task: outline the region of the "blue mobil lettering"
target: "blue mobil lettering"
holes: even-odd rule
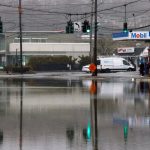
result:
[[[147,33],[131,33],[131,38],[138,38],[136,39],[143,38],[147,38]]]

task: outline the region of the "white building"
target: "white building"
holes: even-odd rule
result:
[[[57,33],[45,32],[47,31],[35,32],[29,31],[27,32],[23,32],[22,43],[22,48],[23,62],[24,66],[28,61],[30,57],[35,56],[46,56],[50,55],[54,56],[55,55],[60,56],[64,55],[67,56],[71,56],[75,58],[77,58],[80,56],[85,55],[83,56],[88,56],[90,52],[90,45],[89,40],[90,39],[86,40],[81,39],[81,37],[74,34]],[[6,38],[6,50],[7,64],[15,64],[16,62],[20,57],[20,42],[18,37],[16,36],[17,32],[12,36],[10,37],[8,36],[12,33],[10,32],[8,32]]]

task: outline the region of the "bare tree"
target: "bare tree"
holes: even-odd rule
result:
[[[113,42],[111,38],[100,38],[102,39],[98,39],[98,55],[112,55],[114,51],[115,47],[114,44],[114,40]]]

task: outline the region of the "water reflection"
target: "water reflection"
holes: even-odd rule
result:
[[[0,130],[0,146],[3,142],[3,132],[4,131]]]
[[[133,149],[131,150],[149,149],[150,143],[149,145],[150,133],[149,129],[150,125],[150,95],[149,93],[150,89],[149,82],[140,79],[134,80],[126,79],[120,80],[111,79],[113,80],[105,80],[95,81],[89,80],[88,82],[84,80],[74,81],[70,80],[69,83],[65,80],[48,80],[46,83],[46,80],[0,80],[1,85],[0,89],[1,93],[0,102],[4,105],[0,105],[0,117],[1,122],[0,125],[0,147],[4,150],[19,150],[23,149],[30,150],[36,149],[37,150],[43,150],[47,149],[56,150],[56,149],[67,150],[71,149],[74,150],[79,149],[98,150],[105,150],[109,149],[116,150]]]
[[[74,129],[73,128],[71,129],[72,128],[66,130],[67,139],[68,138],[71,143],[74,138]]]
[[[120,109],[126,111],[125,109],[129,109],[129,111],[127,112],[133,111],[137,111],[143,113],[148,113],[150,100],[150,92],[149,94],[150,88],[150,84],[149,82],[138,79],[133,81],[131,80],[127,80],[117,81],[109,80],[103,81],[98,82],[98,99],[102,99],[99,101],[98,102],[98,106],[102,108],[101,111],[107,111],[105,110],[112,112],[119,111]],[[90,80],[86,80],[88,81],[83,81],[83,86],[87,87],[89,90],[90,86]],[[141,107],[143,108],[138,108]],[[140,102],[140,106],[139,104]]]
[[[20,80],[20,138],[19,142],[20,150],[22,150],[22,145],[23,137],[22,139],[23,135],[22,137],[23,133],[23,130],[22,132],[23,128],[23,82],[24,81]]]
[[[91,108],[90,106],[91,116],[92,132],[93,149],[94,150],[98,150],[98,128],[97,113],[97,87],[98,89],[97,85],[97,81],[96,80],[92,80],[90,89],[91,97],[90,95],[90,100],[91,106],[90,104]]]
[[[141,80],[139,79],[135,80],[130,80],[126,79],[124,80],[111,80],[99,81],[97,85],[97,95],[98,119],[100,119],[100,125],[103,126],[103,130],[98,131],[99,135],[99,138],[99,143],[100,147],[108,147],[109,144],[110,145],[114,145],[114,142],[119,145],[114,147],[112,146],[111,149],[117,149],[117,147],[120,147],[121,139],[123,139],[125,144],[124,149],[128,149],[129,147],[133,149],[137,149],[137,146],[134,147],[130,145],[134,142],[138,145],[140,145],[133,140],[135,140],[140,137],[139,136],[139,132],[146,135],[147,138],[147,129],[149,129],[150,125],[150,113],[149,115],[150,107],[150,92],[149,94],[150,88],[150,83],[147,81]],[[113,129],[118,131],[113,135],[109,134],[112,132],[104,132],[105,128],[111,127]],[[83,81],[83,86],[88,87],[86,88],[90,89],[91,80],[86,80],[88,81]],[[102,145],[108,140],[109,142],[111,142],[106,146]],[[148,135],[148,139],[145,139],[147,142],[150,137]],[[109,137],[114,137],[109,141]],[[115,136],[118,141],[114,140]],[[145,144],[142,143],[142,144],[145,148]],[[103,143],[100,143],[101,139]],[[118,139],[117,136],[121,138]],[[137,142],[141,143],[139,140]],[[132,140],[130,139],[132,136]],[[140,130],[136,130],[139,129],[140,127]],[[104,138],[105,140],[102,140]]]

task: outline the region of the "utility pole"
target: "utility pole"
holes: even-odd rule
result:
[[[93,63],[95,64],[96,68],[96,69],[92,74],[92,76],[97,76],[97,0],[95,0],[95,25],[94,38],[94,45],[93,58]]]
[[[16,50],[16,62],[15,66],[18,66],[18,59],[17,48]]]
[[[20,45],[20,73],[23,74],[23,70],[22,57],[22,5],[21,0],[19,0],[19,4],[18,8],[19,14],[19,25],[20,33],[19,31]]]
[[[91,62],[92,62],[93,55],[93,51],[91,50],[93,50],[92,45],[92,41],[93,27],[93,14],[94,6],[93,8],[94,2],[94,0],[90,0],[92,1],[91,12],[91,17],[90,30],[90,50]]]

